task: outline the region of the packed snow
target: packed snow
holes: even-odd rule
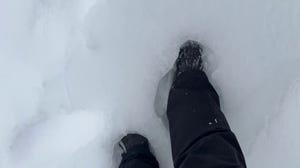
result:
[[[128,132],[139,132],[148,137],[162,168],[172,168],[171,150],[168,130],[164,122],[155,111],[154,104],[156,91],[159,81],[172,67],[178,53],[179,46],[188,39],[200,41],[205,47],[205,67],[210,80],[216,88],[220,96],[223,111],[239,140],[247,161],[248,167],[259,168],[300,168],[300,133],[298,129],[300,108],[300,0],[247,0],[243,1],[229,0],[224,1],[212,0],[126,0],[0,0],[0,125],[0,168],[93,168],[118,167],[118,162],[115,143]]]

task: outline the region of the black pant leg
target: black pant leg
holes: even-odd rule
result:
[[[207,77],[203,71],[191,71],[189,72],[185,72],[176,78],[170,91],[168,103],[167,115],[168,117],[170,130],[173,159],[175,168],[202,168],[225,167],[246,167],[242,152],[234,134],[232,133],[224,115],[220,109],[220,105],[218,96],[212,85],[209,82]]]
[[[122,160],[120,165],[119,168],[159,168],[159,165],[155,157],[148,149],[140,148],[135,148],[122,155]]]

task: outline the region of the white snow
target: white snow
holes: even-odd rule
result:
[[[160,118],[156,115],[153,105],[158,82],[171,67],[177,56],[179,45],[189,38],[202,42],[205,48],[207,74],[220,95],[223,110],[244,151],[248,166],[258,168],[262,167],[271,168],[283,167],[296,168],[300,167],[300,161],[297,157],[300,153],[300,134],[297,127],[300,114],[300,22],[300,0],[248,0],[244,1],[228,0],[224,1],[208,0],[133,0],[129,1],[115,0],[0,0],[0,168],[81,168],[118,167],[113,153],[116,143],[120,137],[128,132],[140,132],[148,137],[162,168],[172,168],[172,163],[168,131]]]

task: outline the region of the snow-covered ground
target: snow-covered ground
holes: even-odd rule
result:
[[[172,165],[168,132],[160,118],[156,115],[153,105],[157,85],[160,79],[172,66],[181,43],[188,39],[199,40],[206,48],[206,65],[209,78],[219,92],[223,110],[239,140],[244,151],[248,166],[256,168],[300,168],[300,134],[298,127],[300,110],[300,0],[294,0],[183,0],[50,0],[0,0],[0,164],[0,168],[100,168],[117,166],[113,156],[114,145],[120,137],[129,131],[138,131],[149,138],[162,168],[171,168]]]

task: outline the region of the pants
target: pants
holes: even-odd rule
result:
[[[204,72],[200,71],[192,71],[188,72],[185,72],[179,75],[174,82],[170,91],[169,96],[167,112],[167,116],[169,121],[170,134],[171,138],[172,154],[175,168],[246,168],[244,157],[238,142],[233,132],[231,131],[224,115],[220,109],[220,104],[218,95],[208,80],[208,79]],[[148,151],[142,151],[124,155],[120,168],[158,168],[159,166],[154,156]]]

